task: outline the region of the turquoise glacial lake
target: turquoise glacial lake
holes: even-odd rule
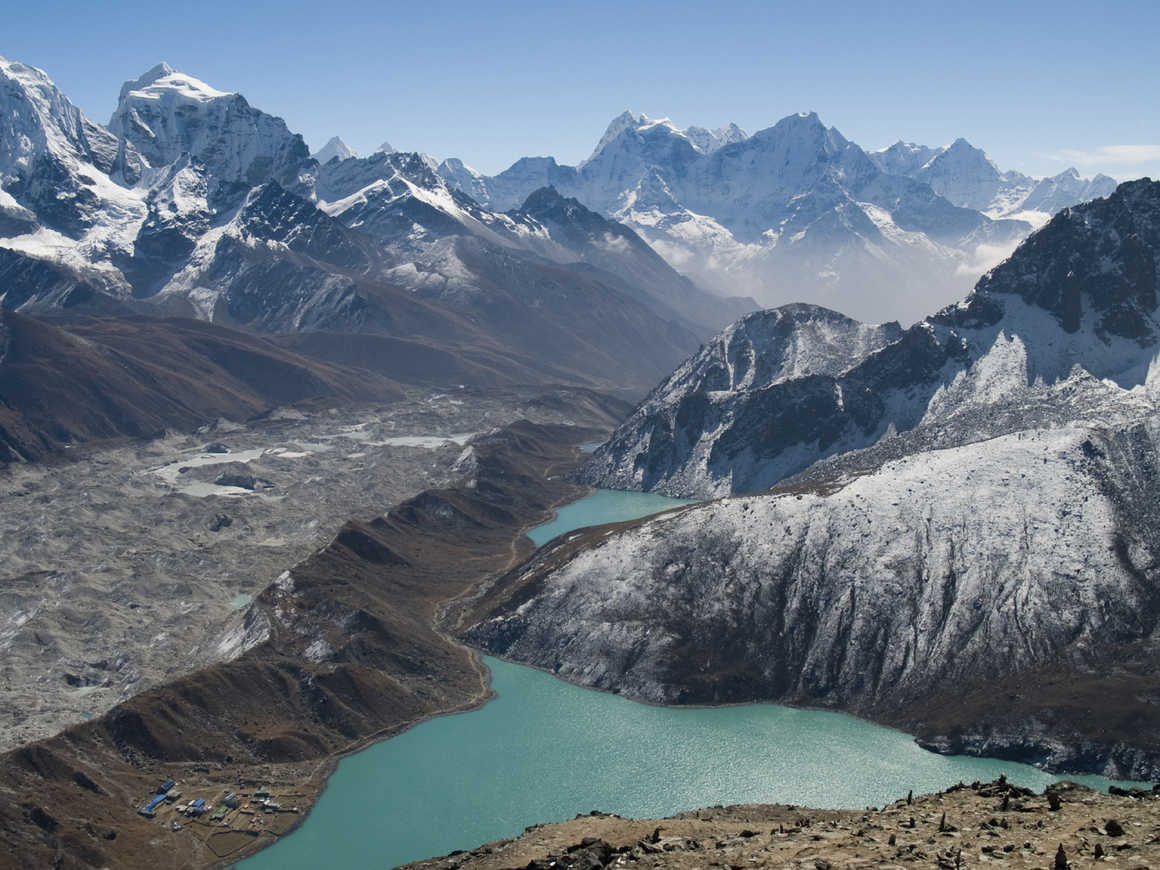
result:
[[[528,535],[538,548],[558,536],[579,528],[615,522],[621,522],[648,516],[676,506],[695,503],[695,500],[669,498],[650,493],[607,490],[598,490],[591,495],[558,509],[556,519],[528,531]]]
[[[690,709],[653,707],[570,685],[539,671],[485,656],[497,697],[477,711],[436,718],[341,761],[317,805],[297,832],[236,866],[245,870],[315,870],[319,868],[386,868],[519,834],[529,824],[567,819],[594,809],[637,817],[654,817],[721,803],[778,802],[829,808],[877,807],[906,794],[936,791],[960,781],[989,780],[1004,772],[1015,783],[1038,789],[1059,778],[1025,765],[987,759],[939,756],[921,749],[905,734],[836,713],[792,709],[769,704]],[[575,527],[643,515],[631,511],[651,505],[650,513],[675,505],[674,500],[605,491],[560,510],[557,520],[535,531],[538,544]],[[1065,777],[1105,789],[1113,782],[1100,777]]]

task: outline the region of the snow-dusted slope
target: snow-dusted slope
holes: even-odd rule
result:
[[[902,331],[897,322],[868,326],[822,307],[797,304],[750,314],[722,332],[651,392],[585,467],[581,475],[587,481],[618,489],[642,489],[668,493],[687,492],[701,495],[758,489],[800,469],[810,460],[808,451],[789,445],[774,458],[750,450],[753,462],[736,461],[723,474],[715,454],[719,440],[760,417],[767,406],[766,395],[775,395],[793,407],[784,417],[797,416],[791,430],[798,437],[814,422],[803,401],[821,401],[838,395],[837,379],[864,360],[870,354],[899,339]],[[763,411],[750,410],[758,403]]]
[[[1156,508],[1145,481],[1160,468],[1156,416],[1139,405],[1136,421],[1112,429],[1098,425],[1029,431],[889,462],[872,473],[793,493],[717,501],[638,524],[627,531],[589,538],[584,547],[545,553],[510,579],[512,605],[501,604],[468,635],[471,641],[494,653],[549,670],[571,681],[653,702],[692,703],[774,700],[844,709],[915,729],[923,727],[913,711],[939,698],[953,705],[961,692],[1013,674],[1099,674],[1126,664],[1148,667],[1135,645],[1156,645]],[[990,737],[990,752],[1013,751],[1053,764],[1148,779],[1160,773],[1160,753],[1139,753],[1110,727],[1082,735],[1073,749],[1056,742],[1075,728],[1058,721]],[[1003,713],[960,707],[951,718],[966,729],[990,728]],[[1134,702],[1109,683],[1103,698],[1110,710]],[[1140,727],[1128,738],[1149,746],[1157,734]],[[1036,680],[1020,691],[1035,698]]]
[[[874,445],[886,436],[941,423],[970,409],[1025,399],[1036,388],[1068,379],[1074,366],[1126,388],[1142,383],[1160,346],[1156,260],[1160,247],[1160,184],[1143,181],[1123,184],[1112,197],[1064,211],[1022,245],[1014,256],[983,278],[970,298],[882,343],[854,347],[845,337],[835,342],[843,351],[844,369],[809,371],[786,379],[777,368],[755,377],[727,377],[722,354],[738,327],[734,327],[662,384],[594,455],[583,474],[588,483],[618,488],[651,490],[674,495],[710,495],[761,490],[823,458]],[[775,312],[776,323],[791,325],[790,331],[769,333],[760,352],[776,355],[817,342],[806,323]],[[980,414],[974,424],[989,438],[999,417]],[[846,323],[841,332],[848,337],[861,327]],[[969,427],[957,437],[971,439]]]
[[[972,280],[1031,229],[1022,222],[993,221],[974,210],[956,207],[919,181],[885,173],[857,146],[810,112],[788,117],[772,127],[748,136],[734,126],[711,133],[700,128],[678,129],[669,120],[625,113],[613,120],[591,156],[578,167],[560,166],[551,158],[525,158],[493,178],[452,179],[495,208],[514,208],[535,188],[550,185],[587,206],[632,227],[680,271],[721,294],[748,294],[767,304],[795,301],[815,302],[867,317],[877,314],[912,321],[931,308],[963,295]]]

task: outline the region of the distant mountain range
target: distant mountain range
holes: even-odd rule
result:
[[[187,316],[272,333],[316,332],[373,334],[425,344],[459,356],[464,371],[483,358],[509,358],[528,377],[642,391],[719,326],[755,305],[749,300],[709,295],[681,276],[630,230],[545,190],[530,200],[530,210],[490,211],[446,184],[427,157],[381,149],[362,159],[332,143],[333,155],[322,165],[284,122],[253,107],[239,94],[223,92],[162,63],[123,87],[108,128],[91,122],[38,69],[0,59],[0,306],[26,311],[61,308],[92,312]],[[344,342],[335,340],[332,352],[346,354]]]
[[[672,264],[700,284],[718,292],[749,294],[766,306],[798,301],[822,304],[860,318],[912,320],[964,294],[985,269],[994,265],[1034,228],[1063,207],[1110,193],[1116,184],[1104,175],[1086,182],[1073,170],[1039,181],[1016,173],[1001,173],[981,151],[960,140],[946,149],[900,144],[869,154],[811,113],[792,115],[750,136],[734,124],[715,131],[695,127],[679,130],[669,121],[626,112],[612,121],[590,157],[578,166],[561,165],[551,157],[525,157],[497,176],[483,176],[456,160],[444,161],[436,171],[451,184],[494,209],[514,208],[534,189],[547,184],[635,230]]]
[[[236,93],[226,93],[162,63],[123,87],[107,128],[88,120],[39,69],[0,59],[0,301],[1,306],[31,312],[46,308],[186,316],[273,333],[359,333],[421,342],[456,356],[463,371],[472,359],[509,357],[531,377],[643,392],[719,328],[757,305],[750,298],[825,304],[862,318],[910,320],[950,299],[1029,232],[1033,223],[1078,198],[1109,192],[1107,178],[1085,182],[1071,173],[1040,181],[997,170],[982,153],[961,141],[942,150],[900,145],[870,155],[812,114],[794,115],[750,136],[736,126],[685,129],[627,112],[612,121],[590,158],[574,168],[547,158],[525,158],[495,177],[483,177],[461,161],[393,151],[389,144],[361,158],[336,137],[312,156],[301,136]]]
[[[1054,176],[1038,179],[1013,171],[1000,171],[984,152],[961,138],[948,146],[936,148],[901,142],[868,155],[884,172],[901,175],[926,183],[937,193],[957,205],[978,210],[994,219],[1010,218],[1027,221],[1037,228],[1063,208],[1093,199],[1108,196],[1116,187],[1115,180],[1101,173],[1090,179],[1081,178],[1073,167]]]

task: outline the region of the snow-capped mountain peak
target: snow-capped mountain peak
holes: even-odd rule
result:
[[[589,158],[581,164],[581,168],[594,161],[614,142],[627,131],[642,134],[660,130],[685,140],[699,153],[709,154],[724,146],[747,139],[747,135],[735,122],[714,130],[696,126],[681,129],[668,117],[652,118],[643,113],[637,114],[627,109],[611,121]]]
[[[395,153],[397,149],[396,149],[387,141],[383,141],[380,145],[373,153],[384,153],[388,154]]]
[[[31,160],[46,150],[58,158],[72,156],[91,163],[104,172],[112,172],[117,150],[117,140],[104,129],[88,120],[59,90],[44,72],[34,67],[0,57],[0,117],[5,123],[0,129],[0,178],[20,168],[27,169]]]
[[[596,158],[604,149],[608,145],[627,129],[638,129],[647,118],[644,114],[638,116],[629,110],[625,110],[611,121],[593,151],[585,163],[589,162]]]
[[[933,148],[899,139],[896,143],[888,147],[868,152],[868,155],[882,171],[895,175],[912,176],[943,151],[939,148]]]
[[[107,130],[89,120],[54,84],[42,70],[0,57],[0,185],[4,190],[2,218],[7,230],[22,236],[32,232],[38,222],[51,232],[26,237],[22,244],[29,252],[68,251],[72,257],[72,244],[97,228],[84,245],[91,243],[94,249],[103,250],[115,246],[113,225],[131,224],[139,215],[136,201],[118,182],[136,182],[141,160],[132,146],[124,146]]]
[[[870,158],[883,172],[904,176],[926,183],[937,193],[958,206],[978,210],[993,219],[1007,218],[1025,221],[1036,227],[1041,226],[1060,209],[1083,201],[1109,195],[1116,187],[1115,180],[1099,175],[1089,180],[1081,178],[1075,169],[1071,168],[1051,178],[1036,179],[1015,171],[1001,171],[985,152],[960,137],[950,145],[934,148],[901,141],[889,147],[868,153]]]
[[[134,146],[152,168],[170,165],[187,153],[206,168],[217,185],[241,182],[256,185],[273,178],[288,186],[295,186],[300,169],[310,154],[301,136],[291,133],[283,120],[254,108],[240,94],[221,91],[162,62],[138,79],[125,84],[109,125],[113,134]]]
[[[754,142],[783,142],[794,141],[828,155],[833,155],[842,149],[849,142],[834,128],[827,128],[815,111],[792,114],[780,120],[773,126],[755,133],[749,139]]]
[[[192,101],[205,101],[234,95],[228,92],[221,91],[194,77],[174,69],[165,62],[161,62],[137,79],[126,83],[122,87],[120,97],[122,103],[128,98],[163,100],[174,94]]]
[[[311,155],[319,164],[326,164],[332,159],[336,159],[343,160],[358,156],[356,152],[352,149],[338,136],[334,136],[321,148]]]
[[[996,176],[1001,175],[994,163],[983,150],[975,147],[964,138],[960,136],[949,146],[941,150],[937,156],[927,163],[926,168],[930,168],[939,163],[952,165],[957,169],[967,169],[973,171],[981,177]]]
[[[466,193],[478,202],[486,202],[488,198],[486,181],[483,175],[457,158],[449,158],[440,163],[436,171],[449,185]]]

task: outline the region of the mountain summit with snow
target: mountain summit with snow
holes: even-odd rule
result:
[[[743,130],[733,123],[715,130],[692,126],[682,130],[676,127],[668,117],[653,119],[644,114],[634,114],[631,110],[626,110],[610,122],[587,162],[597,158],[604,149],[626,131],[640,133],[659,126],[687,140],[701,153],[710,153],[725,145],[744,140],[747,136]]]
[[[126,82],[108,126],[115,136],[131,144],[153,168],[169,165],[187,154],[207,169],[216,189],[223,184],[241,183],[252,185],[273,179],[291,188],[299,183],[298,174],[310,154],[301,136],[291,133],[281,119],[252,108],[242,95],[218,90],[161,62],[135,81]]]
[[[344,160],[350,158],[354,158],[358,156],[340,137],[334,136],[324,146],[310,156],[320,164],[325,164],[333,159]]]

